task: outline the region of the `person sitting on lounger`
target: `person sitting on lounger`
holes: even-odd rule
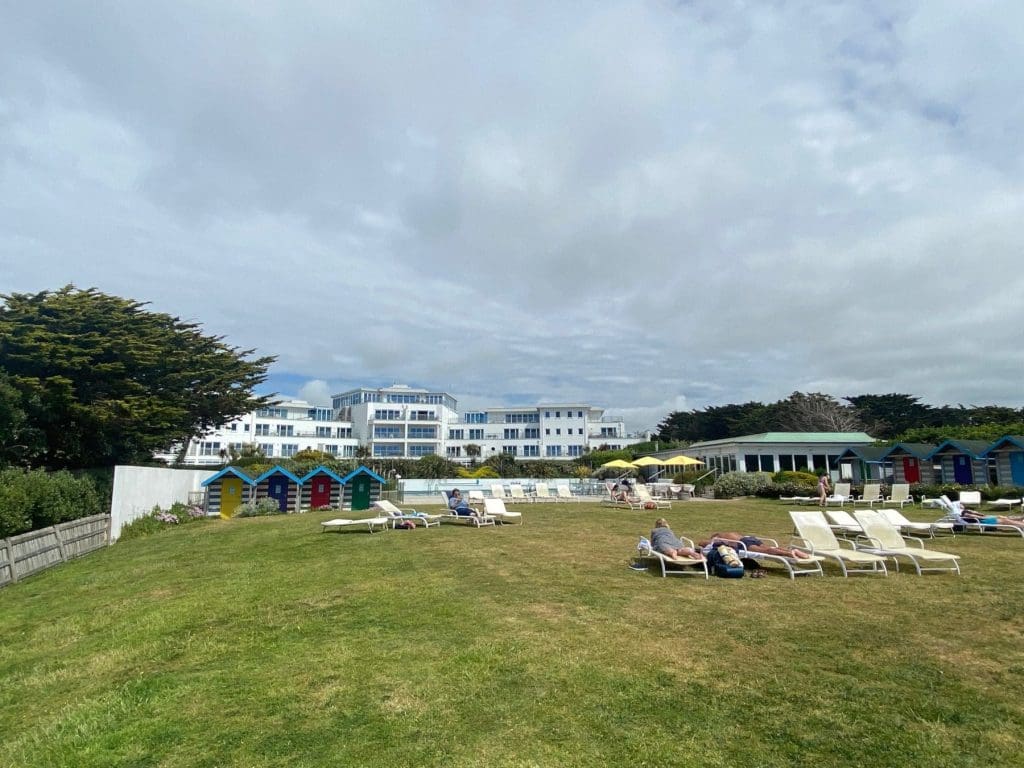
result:
[[[766,544],[760,539],[754,536],[742,534],[738,532],[728,531],[712,533],[708,540],[699,543],[703,552],[721,544],[735,547],[736,542],[741,542],[748,551],[798,559],[808,559],[810,555],[795,547],[779,547]]]
[[[613,500],[623,502],[637,502],[639,499],[633,495],[631,486],[628,480],[623,478],[613,486],[612,493]]]
[[[1002,525],[1016,527],[1024,530],[1024,521],[1000,515],[989,515],[965,508],[960,501],[951,502],[954,513],[954,522],[987,525]]]
[[[664,518],[660,518],[655,522],[655,526],[651,533],[650,540],[652,549],[670,558],[678,558],[682,557],[703,560],[704,558],[701,552],[684,544],[673,532]]]
[[[459,489],[454,489],[450,495],[448,505],[450,510],[459,516],[477,516],[477,511],[471,507],[466,499],[462,495]]]

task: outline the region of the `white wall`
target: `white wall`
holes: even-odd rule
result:
[[[111,525],[110,538],[112,542],[118,539],[122,526],[151,512],[155,505],[167,510],[175,502],[188,503],[189,492],[202,490],[201,482],[216,473],[211,469],[175,469],[156,467],[143,467],[119,465],[115,467],[111,506]]]

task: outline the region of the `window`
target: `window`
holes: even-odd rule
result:
[[[316,426],[316,437],[322,437],[327,438],[331,437],[331,428],[323,426]]]
[[[794,456],[794,467],[796,471],[807,471],[808,467],[807,456],[804,454],[799,454]]]
[[[414,426],[410,426],[408,432],[408,437],[412,439],[432,439],[436,438],[436,428],[433,426],[428,427]]]
[[[339,451],[339,446],[335,444],[324,444],[321,450],[333,456],[337,456]]]
[[[199,448],[199,454],[203,456],[214,456],[219,455],[220,449],[220,442],[211,442],[207,441],[205,442],[201,442]]]
[[[539,413],[511,413],[509,414],[505,414],[505,423],[535,423],[539,422]]]
[[[337,438],[352,438],[352,427],[337,427]]]
[[[546,457],[558,457],[562,456],[562,446],[558,445],[550,445],[546,447]]]
[[[793,463],[791,455],[779,455],[780,471],[793,471]]]
[[[550,436],[551,432],[550,428],[545,428],[545,435]]]
[[[523,448],[523,457],[539,457],[539,446],[535,445],[524,445]]]
[[[278,436],[285,436],[289,437],[293,436],[294,432],[294,425],[288,424],[290,425],[276,425],[276,429],[275,434]]]
[[[409,420],[420,421],[436,421],[437,419],[434,411],[418,410],[409,412]]]
[[[402,455],[402,446],[399,444],[374,444],[373,449],[373,455],[376,457],[398,457]]]
[[[265,423],[256,423],[255,428],[255,436],[270,436],[270,425]]]
[[[583,411],[578,411],[578,418],[583,418]]]
[[[464,421],[468,424],[487,424],[487,414],[482,412],[473,412],[464,414]]]
[[[299,448],[298,444],[282,444],[281,449],[281,453],[282,457],[290,457],[294,455],[298,452]]]
[[[401,427],[395,426],[374,426],[374,439],[401,439]]]
[[[545,418],[551,418],[551,412],[549,411],[545,411]]]
[[[374,413],[374,420],[382,420],[391,421],[402,420],[401,411],[394,409],[377,409]]]
[[[750,472],[754,472],[759,471],[759,462],[758,455],[754,454],[748,454],[744,456],[745,471]]]
[[[560,411],[556,411],[555,413],[555,417],[557,418],[561,418],[561,413]]]
[[[237,423],[231,423],[228,428],[232,431],[237,431]]]
[[[464,439],[464,430],[460,429],[449,429],[448,439],[456,440],[454,439],[460,440]]]
[[[333,411],[327,408],[317,407],[315,408],[308,409],[307,414],[308,418],[314,421],[329,421],[333,419]]]
[[[773,473],[775,472],[774,461],[774,457],[771,455],[760,455],[760,465],[761,471]]]
[[[277,418],[287,418],[287,411],[283,408],[268,407],[262,408],[256,410],[257,417],[258,416]]]
[[[816,471],[821,470],[825,470],[829,468],[827,456],[823,454],[814,454],[812,457],[813,469]]]
[[[430,444],[409,444],[408,455],[411,457],[420,457],[429,455],[433,455],[436,453],[434,445]]]
[[[259,443],[259,448],[264,455],[269,458],[275,456],[275,448],[274,444]]]
[[[583,455],[583,445],[569,445],[568,448],[568,455],[571,457],[578,457]]]
[[[511,445],[503,446],[502,451],[504,454],[516,456],[518,452],[517,450],[517,446]]]
[[[520,434],[520,430],[516,428],[505,428],[504,431],[504,440],[519,439]]]
[[[447,456],[451,458],[456,458],[461,457],[461,446],[449,446],[446,450]]]
[[[556,428],[556,431],[555,429],[556,436],[560,436],[561,434],[561,428]]]
[[[475,429],[469,429],[469,440],[484,440],[484,430],[477,428]]]
[[[250,426],[247,422],[246,424],[243,424],[243,431],[248,432],[250,431]]]
[[[524,428],[524,439],[540,439],[540,432],[539,428]]]

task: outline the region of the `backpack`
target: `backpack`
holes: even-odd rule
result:
[[[708,566],[716,576],[723,578],[742,578],[744,574],[744,568],[735,551],[725,545],[720,545],[711,549],[707,556]]]

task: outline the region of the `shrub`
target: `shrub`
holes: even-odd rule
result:
[[[771,477],[768,473],[758,472],[730,472],[722,475],[714,484],[714,496],[721,499],[755,495],[759,489],[771,483]]]
[[[284,514],[281,509],[277,500],[269,498],[261,498],[261,499],[244,503],[237,507],[232,517],[245,517],[266,516]]]
[[[0,472],[0,538],[43,528],[62,522],[103,513],[102,504],[93,482],[87,477],[77,478],[67,471],[51,472],[39,470],[8,469]]]
[[[816,492],[818,480],[818,475],[814,473],[805,471],[778,471],[771,478],[773,483],[792,483],[804,486]]]
[[[713,473],[709,473],[704,469],[681,472],[672,477],[672,482],[679,485],[686,484],[694,485],[696,489],[700,490],[706,487],[714,486],[715,481],[715,477]]]
[[[148,515],[138,518],[122,528],[119,540],[121,542],[150,535],[171,528],[208,519],[203,509],[197,506],[191,506],[180,503],[175,503],[166,511],[156,505]]]

